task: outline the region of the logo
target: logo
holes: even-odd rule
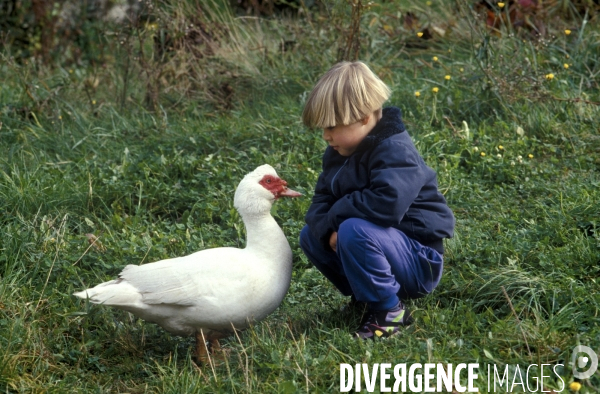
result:
[[[598,367],[598,359],[597,355],[591,348],[587,346],[579,345],[574,348],[571,359],[572,368],[574,377],[580,379],[588,379],[597,371]],[[581,353],[585,353],[585,355],[580,355]],[[582,371],[585,367],[587,370]]]

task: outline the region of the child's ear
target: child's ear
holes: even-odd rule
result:
[[[362,125],[364,125],[368,124],[369,121],[371,116],[373,115],[369,115],[367,116],[363,119],[361,121]]]

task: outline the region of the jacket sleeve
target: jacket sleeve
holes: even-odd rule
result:
[[[321,173],[318,179],[311,205],[306,213],[305,220],[312,235],[324,246],[328,247],[330,235],[336,230],[328,224],[328,213],[334,203],[335,198],[325,186],[324,173]]]
[[[329,210],[327,217],[327,228],[332,228],[336,231],[344,220],[351,218],[360,218],[384,227],[390,227],[398,225],[412,204],[427,181],[427,175],[424,164],[415,148],[396,141],[390,141],[379,145],[373,152],[369,160],[370,178],[370,183],[368,187],[348,194],[336,201]]]

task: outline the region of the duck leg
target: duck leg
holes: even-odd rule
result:
[[[202,331],[202,329],[195,334],[196,340],[196,361],[201,364],[206,364],[209,360],[209,353],[206,340]]]
[[[213,356],[213,358],[218,358],[216,359],[223,360],[224,358],[224,354],[218,339],[212,339],[209,341],[210,345],[210,349]]]

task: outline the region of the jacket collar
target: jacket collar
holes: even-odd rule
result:
[[[357,151],[363,151],[374,147],[384,140],[396,134],[400,134],[406,130],[402,118],[401,110],[396,107],[386,107],[388,108],[383,108],[382,117],[370,132],[358,146]]]

